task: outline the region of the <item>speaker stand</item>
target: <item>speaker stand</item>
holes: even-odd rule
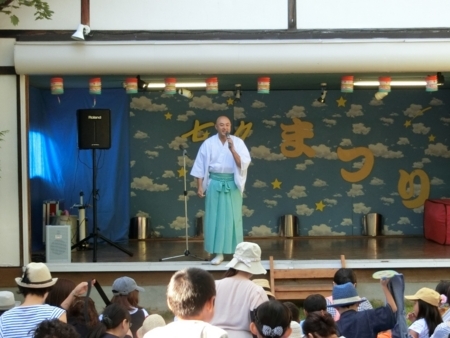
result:
[[[100,234],[97,227],[97,205],[98,191],[96,187],[97,172],[96,153],[95,147],[92,151],[93,173],[93,231],[91,234],[72,246],[72,249],[79,247],[81,247],[91,239],[93,239],[93,262],[97,262],[97,244],[99,238],[106,242],[112,246],[133,257],[133,253],[113,242],[109,239]]]

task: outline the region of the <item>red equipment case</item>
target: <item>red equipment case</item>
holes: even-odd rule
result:
[[[429,199],[425,201],[424,208],[424,236],[425,238],[436,242],[442,244],[450,245],[450,199]]]

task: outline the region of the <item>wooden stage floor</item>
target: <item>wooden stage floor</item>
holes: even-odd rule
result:
[[[354,269],[357,273],[359,282],[373,283],[372,273],[379,270],[393,269],[404,274],[409,283],[416,281],[422,283],[427,281],[433,285],[442,279],[450,279],[450,246],[441,245],[419,236],[390,236],[368,237],[360,236],[356,237],[297,237],[292,239],[279,237],[263,238],[248,237],[244,240],[258,243],[262,250],[262,263],[266,270],[270,269],[268,260],[271,255],[275,257],[275,269],[341,268],[340,255],[346,255],[346,267]],[[203,239],[189,239],[189,251],[202,259],[184,255],[186,244],[185,239],[152,239],[141,241],[133,240],[119,245],[133,253],[133,257],[106,243],[99,243],[97,253],[97,261],[93,262],[93,250],[72,250],[71,263],[46,262],[53,275],[80,281],[91,275],[101,279],[103,285],[109,285],[115,278],[125,275],[134,278],[144,285],[166,285],[173,272],[188,267],[199,267],[209,271],[218,279],[227,270],[226,263],[231,260],[232,255],[225,255],[225,261],[217,266],[209,264],[208,255],[203,249]],[[21,273],[18,267],[9,272],[11,281]]]
[[[345,255],[347,260],[353,260],[361,262],[368,261],[412,260],[431,261],[439,261],[444,264],[447,260],[450,268],[450,246],[441,245],[418,236],[414,237],[398,236],[381,236],[377,237],[313,237],[299,237],[290,239],[281,237],[261,238],[245,238],[246,241],[252,241],[258,243],[262,250],[262,260],[268,260],[271,255],[278,261],[317,261],[338,260],[341,254]],[[186,242],[183,238],[179,240],[161,239],[151,239],[142,241],[134,240],[118,245],[134,253],[132,257],[118,249],[106,243],[99,243],[97,251],[97,262],[140,263],[158,262],[162,263],[173,262],[200,261],[194,257],[184,255],[186,248]],[[203,239],[190,239],[188,245],[190,253],[205,260],[209,260],[209,255],[203,250]],[[93,262],[93,250],[72,250],[72,263],[86,263]],[[225,261],[229,261],[233,255],[225,255]]]

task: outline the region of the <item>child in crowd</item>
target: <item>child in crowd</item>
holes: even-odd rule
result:
[[[164,318],[161,315],[157,314],[152,314],[148,316],[147,316],[143,324],[137,331],[137,337],[139,338],[143,338],[146,333],[157,327],[161,327],[166,325]]]
[[[214,306],[216,295],[215,282],[211,274],[203,269],[195,268],[190,268],[176,272],[172,277],[167,288],[167,302],[169,308],[177,318],[177,320],[165,326],[154,328],[145,334],[143,338],[228,338],[227,332],[220,328],[209,324],[214,315]]]
[[[76,297],[72,302],[67,311],[67,322],[72,325],[81,337],[86,337],[93,328],[98,325],[99,321],[99,315],[97,312],[94,301],[89,297]]]
[[[297,305],[291,302],[284,302],[283,304],[290,310],[291,316],[291,320],[290,327],[292,331],[289,337],[292,338],[300,338],[304,335],[303,334],[299,321],[300,321],[300,313],[299,309]]]
[[[251,281],[257,285],[262,287],[266,293],[269,300],[274,299],[275,299],[275,297],[271,291],[270,285],[268,280],[266,279],[254,279]]]
[[[129,277],[125,276],[116,279],[113,283],[112,288],[113,296],[110,303],[115,303],[121,305],[130,312],[131,318],[131,324],[132,322],[131,330],[134,338],[136,338],[136,331],[143,325],[144,319],[148,316],[148,312],[143,308],[139,304],[139,292],[145,292],[144,288],[140,287],[136,284],[135,280]]]
[[[414,311],[408,314],[408,318],[412,323],[409,328],[408,332],[411,338],[427,338],[433,334],[437,326],[442,322],[442,318],[438,309],[440,298],[439,293],[429,288],[421,288],[415,295],[405,296],[406,299],[415,301],[413,310]]]
[[[132,336],[130,328],[132,326],[131,321],[131,317],[128,311],[122,306],[118,304],[109,304],[105,309],[102,315],[102,319],[100,323],[96,326],[88,336],[88,338],[131,338]]]
[[[349,282],[353,284],[356,289],[357,282],[357,278],[355,273],[352,269],[346,268],[341,268],[336,271],[333,280],[333,285],[341,285]],[[332,315],[334,320],[337,321],[339,320],[340,316],[339,312],[335,308],[330,305],[333,304],[333,296],[328,296],[330,297],[326,297],[327,307],[327,311]],[[358,305],[358,311],[362,311],[367,310],[373,308],[371,304],[367,299],[363,297],[363,301]]]
[[[450,299],[450,281],[448,280],[441,280],[436,287],[434,290],[440,294],[440,304],[439,308],[443,321],[445,322],[450,320],[450,309],[449,305]]]
[[[327,311],[327,302],[324,296],[323,296],[319,294],[313,294],[308,296],[303,303],[304,313],[306,317],[309,313],[315,312],[319,312],[322,314]],[[303,330],[303,326],[304,320],[300,322],[300,326],[301,326]]]
[[[291,320],[291,314],[289,309],[282,303],[277,300],[270,300],[259,305],[256,309],[251,312],[250,332],[258,338],[286,338],[290,336],[291,332],[290,324]]]
[[[6,311],[19,305],[20,305],[20,301],[16,301],[13,293],[9,291],[0,291],[0,316]]]
[[[53,319],[51,320],[45,320],[39,324],[34,333],[34,338],[79,338],[81,337],[72,326],[57,319]]]
[[[358,296],[356,289],[351,282],[341,285],[335,285],[332,292],[333,300],[332,306],[335,307],[340,314],[340,319],[337,323],[338,330],[341,335],[347,338],[375,338],[379,332],[389,330],[393,328],[397,322],[396,315],[397,307],[394,299],[388,288],[389,279],[382,279],[380,282],[386,298],[386,305],[378,308],[362,311],[357,311],[359,303],[365,301]]]
[[[54,306],[61,307],[61,305],[75,288],[76,284],[72,280],[63,278],[59,278],[55,284],[52,288],[45,300],[45,303]]]
[[[324,311],[318,312],[310,312],[307,316],[303,323],[304,334],[306,338],[338,338],[338,330],[335,322],[330,314]]]
[[[0,337],[5,338],[31,338],[35,329],[42,321],[52,319],[58,319],[66,323],[66,312],[62,308],[44,304],[46,296],[58,279],[52,277],[48,268],[44,263],[29,263],[26,267],[25,271],[22,276],[15,279],[20,293],[24,296],[24,300],[22,304],[7,311],[0,317]]]
[[[266,274],[266,270],[261,263],[261,249],[258,244],[250,242],[242,242],[237,245],[232,260],[226,265],[229,269],[225,274],[225,278],[216,281],[216,286],[217,294],[215,306],[215,313],[211,323],[225,330],[228,334],[230,338],[239,337],[252,337],[249,327],[250,323],[250,311],[254,309],[264,302],[268,301],[268,297],[263,288],[251,281],[252,275]]]

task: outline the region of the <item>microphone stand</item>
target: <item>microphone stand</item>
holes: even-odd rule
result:
[[[189,247],[188,223],[187,210],[187,190],[186,175],[187,177],[186,168],[186,158],[187,152],[184,148],[183,151],[183,161],[184,183],[184,200],[185,222],[185,236],[186,248],[183,254],[170,257],[162,258],[159,259],[159,261],[163,261],[182,257],[192,257],[200,260],[204,260],[207,261],[207,259],[204,259],[198,256],[191,254]]]

